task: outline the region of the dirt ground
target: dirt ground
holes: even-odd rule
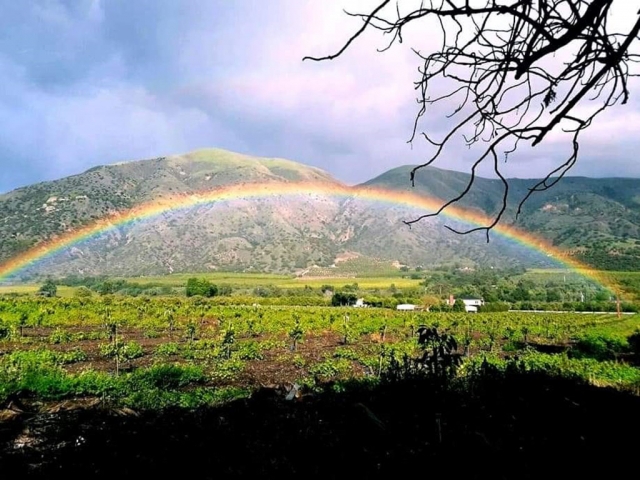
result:
[[[286,336],[263,335],[249,338],[237,338],[236,342],[275,340],[286,346],[263,351],[264,358],[259,360],[246,360],[243,372],[229,384],[252,387],[279,386],[292,383],[304,376],[306,370],[295,365],[291,360],[293,355],[301,357],[306,366],[316,364],[331,356],[332,351],[342,345],[342,336],[330,331],[305,334],[303,341],[299,343],[295,352],[291,352],[288,346],[290,342]],[[108,337],[97,340],[86,339],[56,344],[49,343],[49,338],[56,328],[25,328],[23,335],[26,342],[14,341],[7,341],[0,343],[0,356],[19,350],[32,350],[43,348],[59,352],[67,352],[80,348],[87,356],[86,360],[64,365],[64,369],[71,373],[76,373],[87,369],[115,373],[116,369],[115,361],[104,357],[100,352],[100,346],[109,342]],[[160,359],[153,354],[159,345],[172,342],[185,346],[189,343],[182,333],[159,332],[151,338],[140,328],[130,328],[117,331],[121,342],[134,341],[141,345],[144,353],[142,357],[120,363],[119,370],[124,372],[152,365]],[[64,329],[68,334],[89,334],[103,333],[101,329],[94,327],[73,327]],[[188,362],[179,354],[161,359],[166,362],[179,364]],[[364,374],[363,367],[353,362],[352,377]],[[216,331],[211,327],[198,338],[216,338]],[[355,348],[362,348],[372,342],[360,340]]]

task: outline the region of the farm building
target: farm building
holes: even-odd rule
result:
[[[464,297],[459,299],[464,303],[466,313],[467,312],[477,312],[479,307],[484,305],[484,301],[482,298],[468,297]],[[446,303],[451,306],[455,303],[456,299],[451,294],[449,298]]]
[[[406,311],[413,311],[416,309],[416,305],[412,304],[398,304],[396,308],[397,310]]]
[[[362,308],[367,307],[369,306],[365,303],[363,298],[358,298],[353,306],[353,307]]]

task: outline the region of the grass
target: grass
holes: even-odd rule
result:
[[[0,295],[15,294],[36,294],[41,285],[39,284],[19,284],[17,285],[0,285]],[[57,296],[64,298],[69,298],[73,296],[76,289],[75,287],[58,286],[57,291]]]
[[[387,288],[394,283],[398,288],[417,287],[422,280],[406,278],[381,276],[360,278],[356,277],[336,277],[332,278],[320,277],[295,277],[283,275],[256,273],[239,273],[217,272],[215,273],[193,274],[180,274],[161,276],[126,278],[127,281],[134,283],[155,283],[163,285],[176,287],[185,285],[189,277],[205,278],[213,283],[228,285],[236,288],[262,286],[271,286],[281,288],[303,288],[307,285],[313,287],[319,287],[323,285],[330,285],[338,288],[358,282],[359,287],[364,289]]]
[[[261,273],[219,272],[174,274],[166,275],[122,278],[130,283],[147,284],[151,283],[171,287],[184,287],[188,279],[192,277],[204,278],[217,285],[228,285],[235,289],[250,288],[261,286],[267,286],[285,289],[299,289],[309,286],[313,288],[318,288],[323,285],[329,285],[338,288],[357,283],[360,289],[387,289],[393,283],[398,289],[418,287],[423,280],[408,278],[413,272],[405,272],[395,271],[388,274],[369,272],[356,273],[352,276],[339,276],[297,277],[288,275]],[[561,283],[591,282],[574,271],[563,269],[531,269],[518,278],[530,280],[539,285],[553,281]],[[636,295],[637,287],[640,283],[640,272],[604,272],[618,282],[623,284],[631,299]],[[0,295],[12,293],[21,294],[35,294],[41,284],[17,284],[0,286]],[[72,297],[76,289],[72,287],[58,286],[58,297]],[[422,276],[429,275],[428,270],[418,273]]]

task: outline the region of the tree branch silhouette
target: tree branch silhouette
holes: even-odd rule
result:
[[[426,54],[417,49],[412,49],[420,61],[419,78],[416,82],[418,110],[408,142],[412,144],[419,135],[435,148],[435,153],[410,171],[410,182],[414,187],[416,172],[436,162],[454,139],[462,138],[467,148],[479,143],[488,144],[472,165],[470,180],[464,189],[435,212],[405,222],[408,226],[426,218],[436,216],[468,195],[476,178],[476,169],[486,161],[493,161],[493,170],[504,186],[501,206],[489,225],[464,231],[449,229],[461,235],[484,229],[489,241],[489,231],[499,223],[507,209],[509,184],[501,172],[499,158],[503,154],[505,163],[523,141],[533,147],[543,142],[553,130],[571,134],[571,151],[565,161],[532,187],[518,203],[516,217],[521,214],[524,203],[535,193],[552,188],[578,161],[580,136],[600,113],[617,104],[626,104],[629,98],[628,79],[638,75],[630,70],[631,65],[640,61],[640,55],[631,52],[630,47],[640,36],[640,14],[628,31],[614,33],[609,25],[610,9],[614,2],[620,4],[623,0],[423,0],[418,8],[400,13],[407,0],[397,0],[394,9],[387,8],[392,2],[385,0],[368,14],[346,13],[362,20],[363,24],[335,54],[321,57],[306,56],[303,60],[324,61],[337,59],[367,30],[378,30],[391,39],[381,52],[403,41],[403,31],[408,25],[435,18],[443,40],[441,46]],[[454,101],[458,103],[446,118],[455,118],[456,122],[440,141],[420,128],[420,121],[434,104]],[[445,93],[432,94],[444,85]],[[578,113],[588,106],[593,111]]]

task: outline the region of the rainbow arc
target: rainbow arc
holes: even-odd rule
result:
[[[95,238],[109,231],[138,221],[155,217],[165,213],[198,206],[221,203],[241,199],[249,200],[278,196],[319,195],[346,198],[355,198],[433,212],[441,206],[443,200],[432,197],[406,192],[370,187],[352,187],[312,183],[258,183],[235,185],[197,193],[162,197],[151,202],[139,205],[129,210],[118,212],[79,228],[62,233],[27,250],[9,259],[0,265],[0,280],[4,280],[79,243]],[[515,242],[525,248],[551,257],[566,268],[573,270],[603,286],[611,286],[610,282],[599,272],[576,260],[566,252],[555,247],[549,242],[511,226],[499,224],[493,230],[497,235]],[[457,207],[449,207],[440,216],[462,222],[471,226],[483,226],[491,223],[491,219],[479,213]]]

